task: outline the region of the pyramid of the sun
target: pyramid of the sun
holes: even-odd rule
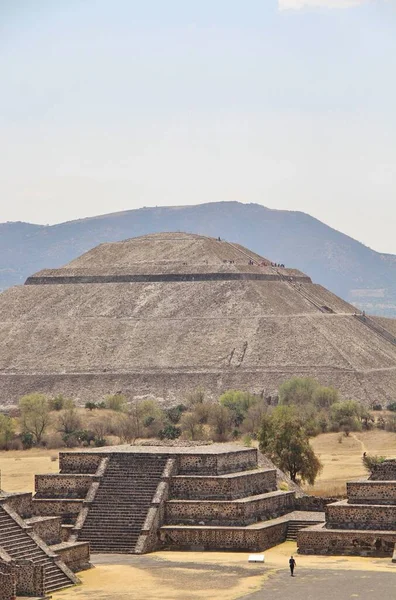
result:
[[[184,400],[187,392],[201,387],[212,397],[231,387],[272,395],[281,383],[292,376],[314,376],[323,383],[336,386],[345,397],[385,403],[396,398],[396,347],[393,335],[372,319],[354,314],[356,309],[294,269],[273,267],[269,261],[238,245],[212,238],[184,233],[161,233],[118,242],[102,244],[60,269],[42,271],[29,278],[25,285],[12,288],[0,294],[0,404],[13,404],[23,394],[36,391],[52,394],[62,393],[83,402],[102,399],[104,395],[120,391],[130,399],[151,396],[171,402]]]

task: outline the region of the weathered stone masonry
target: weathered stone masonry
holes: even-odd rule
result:
[[[299,531],[297,539],[299,552],[305,554],[341,554],[375,556],[391,556],[396,542],[396,459],[386,461],[377,467],[369,479],[349,482],[347,488],[348,499],[331,503],[326,506],[326,523]]]

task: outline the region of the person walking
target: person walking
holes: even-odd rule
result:
[[[294,569],[296,565],[296,562],[292,555],[289,560],[289,564],[291,576],[293,577],[294,575]]]

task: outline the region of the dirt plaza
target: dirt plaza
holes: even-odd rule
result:
[[[152,600],[159,597],[163,600],[257,600],[268,598],[275,600],[324,600],[357,598],[361,600],[368,600],[383,595],[391,599],[396,579],[396,567],[389,558],[381,559],[354,557],[335,557],[299,556],[296,552],[296,543],[287,542],[277,547],[266,551],[264,564],[248,564],[248,553],[214,552],[158,552],[147,556],[119,555],[93,555],[94,568],[80,574],[83,585],[55,594],[52,600]],[[295,555],[297,563],[295,577],[291,579],[288,568],[288,559],[291,554]]]

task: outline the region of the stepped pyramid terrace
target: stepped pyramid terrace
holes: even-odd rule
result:
[[[35,493],[0,494],[0,584],[10,591],[7,600],[14,594],[42,596],[77,583],[76,572],[90,567],[90,553],[142,554],[160,550],[215,550],[263,551],[287,540],[297,540],[299,554],[352,554],[366,556],[392,556],[396,541],[396,460],[384,461],[369,479],[348,483],[348,500],[336,502],[301,494],[301,490],[278,489],[276,468],[259,466],[257,449],[230,444],[199,444],[187,443],[173,446],[116,446],[80,451],[61,451],[59,457],[60,473],[35,476]]]
[[[0,509],[0,550],[7,552],[11,560],[34,557],[50,568],[49,559],[43,553],[60,556],[68,566],[76,570],[89,566],[89,547],[92,552],[142,554],[158,549],[219,549],[262,550],[289,539],[295,539],[299,528],[323,522],[323,512],[310,510],[313,504],[310,497],[298,497],[295,491],[278,490],[276,468],[259,468],[257,450],[232,444],[208,444],[179,446],[115,446],[86,451],[60,451],[60,474],[35,475],[35,494],[2,494]],[[67,583],[58,576],[55,582],[60,585]]]
[[[120,391],[128,398],[154,397],[170,405],[184,400],[187,392],[201,388],[214,399],[227,389],[242,389],[272,397],[281,383],[293,376],[313,376],[323,384],[336,386],[344,397],[358,399],[368,405],[374,400],[385,404],[396,398],[396,330],[390,320],[376,320],[356,312],[355,308],[311,280],[309,276],[289,266],[274,266],[270,261],[237,244],[215,238],[183,233],[160,233],[98,246],[62,268],[42,271],[29,277],[25,284],[0,293],[0,405],[15,405],[23,394],[37,391],[53,395],[60,393],[84,403]],[[279,264],[283,257],[270,257]]]
[[[375,556],[393,556],[396,563],[396,459],[389,459],[378,465],[369,479],[347,482],[347,500],[327,504],[325,511],[326,522],[305,529],[298,533],[298,551],[302,554],[321,554]]]

